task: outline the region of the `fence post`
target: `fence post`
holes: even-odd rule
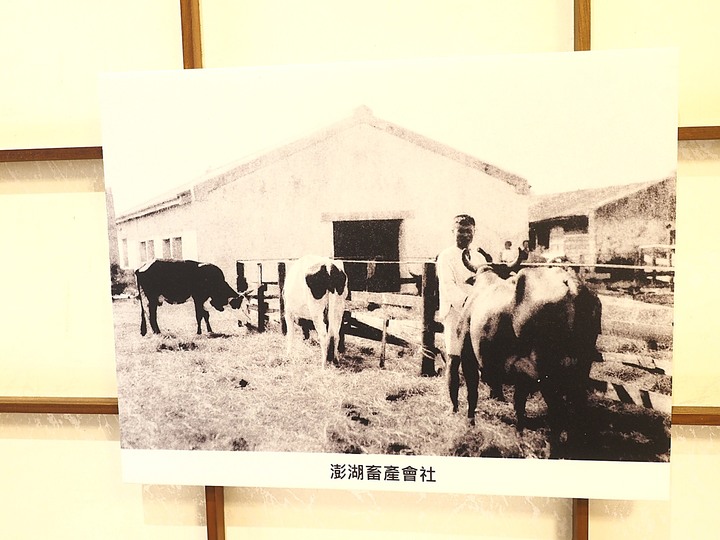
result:
[[[436,326],[435,322],[436,302],[438,292],[437,288],[436,267],[434,263],[424,263],[422,281],[423,305],[422,361],[421,372],[421,376],[436,376],[435,363],[435,334]]]
[[[384,368],[385,366],[386,353],[387,333],[389,322],[389,318],[384,318],[382,324],[381,347],[379,368]]]
[[[236,281],[237,291],[240,292],[246,291],[248,288],[248,283],[245,277],[245,270],[243,262],[236,261],[236,273],[237,277]]]
[[[267,305],[265,297],[266,287],[267,287],[263,282],[262,262],[257,263],[258,275],[257,303],[258,315],[258,332],[263,333],[266,328],[266,321]]]
[[[257,292],[258,314],[258,332],[264,332],[266,329],[267,304],[265,296],[267,285],[262,283],[258,288]]]
[[[284,290],[284,286],[286,274],[286,262],[278,262],[278,275],[279,297],[280,320],[282,333],[285,335],[287,334],[287,327],[285,317]]]

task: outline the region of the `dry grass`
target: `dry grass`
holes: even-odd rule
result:
[[[544,402],[537,394],[526,405],[531,427],[519,435],[515,428],[515,417],[511,402],[501,403],[487,399],[488,391],[482,386],[476,426],[470,427],[463,415],[451,413],[445,378],[421,378],[419,351],[389,346],[385,370],[378,368],[378,353],[372,342],[347,337],[347,350],[339,366],[320,367],[316,342],[298,342],[290,356],[285,355],[285,339],[275,328],[261,335],[238,328],[228,314],[211,312],[211,323],[217,334],[196,336],[192,305],[160,306],[158,318],[164,336],[139,336],[139,305],[133,299],[114,302],[122,440],[124,448],[322,452],[549,458],[550,454]],[[612,421],[619,425],[618,414],[627,425],[628,433],[639,432],[638,441],[661,439],[652,449],[631,448],[641,461],[666,459],[669,451],[669,424],[655,412],[628,408],[593,399],[593,414],[601,426]],[[610,455],[616,453],[617,442],[598,441],[597,445]],[[600,426],[596,432],[612,431]]]

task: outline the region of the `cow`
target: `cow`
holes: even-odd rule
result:
[[[201,321],[205,321],[207,332],[213,333],[209,321],[209,314],[204,304],[209,299],[212,307],[219,311],[223,311],[226,305],[239,310],[238,325],[250,326],[247,297],[247,291],[240,295],[226,282],[222,270],[213,264],[198,262],[191,260],[176,260],[154,259],[135,271],[141,308],[141,321],[140,332],[144,337],[147,333],[147,319],[154,334],[159,334],[160,330],[157,321],[157,308],[165,301],[171,304],[181,304],[192,298],[194,302],[198,335],[202,334]]]
[[[557,443],[562,431],[576,433],[586,402],[591,363],[602,358],[595,345],[600,329],[601,305],[596,295],[564,268],[524,268],[513,278],[504,280],[489,270],[478,273],[474,289],[465,305],[457,330],[464,343],[461,358],[463,370],[480,369],[483,381],[490,387],[490,397],[504,401],[503,384],[514,385],[514,406],[518,431],[522,432],[527,423],[525,407],[528,396],[539,389],[547,405],[551,435]],[[477,403],[477,389],[468,387],[468,415],[472,424]],[[452,395],[453,409],[457,412],[457,389]]]
[[[286,344],[286,352],[290,355],[295,332],[295,323],[300,323],[300,319],[312,320],[320,341],[320,358],[323,368],[327,362],[335,362],[339,359],[340,331],[345,308],[345,301],[348,296],[348,280],[342,262],[328,258],[312,255],[306,255],[297,260],[288,270],[283,288],[284,314],[287,329]]]
[[[572,274],[559,267],[540,267],[521,271],[517,277],[514,303],[513,330],[518,339],[516,353],[518,359],[509,365],[510,381],[515,385],[514,400],[518,431],[522,431],[526,424],[525,406],[528,396],[539,389],[547,405],[549,423],[552,436],[558,436],[562,430],[568,428],[569,416],[578,411],[586,397],[581,399],[582,392],[588,387],[584,374],[589,377],[590,365],[586,357],[578,355],[576,327],[578,323],[576,306],[581,288]]]
[[[479,268],[475,277],[473,290],[465,302],[459,318],[456,331],[462,344],[460,363],[465,377],[468,397],[467,417],[473,425],[478,398],[479,371],[482,371],[482,378],[490,387],[491,397],[503,400],[502,387],[504,360],[512,355],[517,345],[517,340],[512,327],[512,308],[511,301],[514,296],[514,280],[503,279],[488,266]],[[458,395],[459,389],[459,379],[451,374],[449,391],[454,413],[459,411]]]

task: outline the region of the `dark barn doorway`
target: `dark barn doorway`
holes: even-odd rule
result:
[[[334,221],[333,226],[334,257],[346,261],[362,261],[356,263],[346,262],[345,267],[351,290],[364,290],[376,292],[396,292],[400,290],[399,252],[399,237],[401,220],[387,219],[384,220]],[[377,261],[376,263],[366,261]],[[389,263],[383,261],[394,261]]]

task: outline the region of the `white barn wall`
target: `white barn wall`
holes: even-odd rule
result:
[[[185,204],[135,219],[119,223],[117,227],[118,242],[122,245],[123,240],[127,239],[128,263],[129,268],[137,268],[143,264],[140,257],[139,243],[143,241],[154,240],[156,257],[162,257],[162,240],[166,238],[183,237],[183,258],[190,259],[198,257],[195,218],[195,207],[191,204]]]
[[[333,255],[332,220],[385,219],[401,219],[400,259],[432,258],[451,241],[450,218],[461,211],[476,215],[479,242],[492,249],[508,237],[519,242],[527,233],[527,197],[518,194],[513,186],[476,169],[365,124],[360,124],[246,174],[227,173],[232,180],[224,184],[212,178],[196,190],[195,213],[198,235],[198,257],[219,265],[226,273],[235,271],[235,259],[292,259],[307,253]]]

